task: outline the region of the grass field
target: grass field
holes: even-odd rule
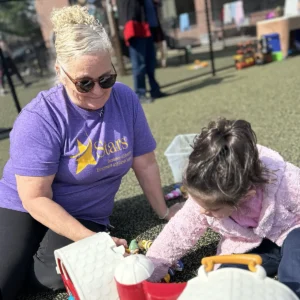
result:
[[[300,72],[300,56],[285,61],[239,71],[232,68],[218,73],[216,77],[202,75],[210,69],[191,71],[185,66],[176,66],[157,70],[157,78],[163,87],[163,91],[170,93],[168,97],[143,106],[148,119],[150,126],[158,144],[156,153],[161,172],[162,182],[165,192],[172,189],[173,181],[171,172],[163,153],[176,134],[197,133],[210,120],[220,116],[231,118],[242,118],[250,121],[257,134],[259,143],[279,151],[288,160],[299,165],[300,153],[299,149],[300,141],[299,127],[300,107],[299,94]],[[116,227],[114,235],[130,240],[134,238],[155,238],[163,226],[163,222],[159,221],[152,212],[131,171],[124,179],[120,190],[117,196],[115,210],[111,220],[112,224]],[[194,275],[203,256],[214,254],[218,236],[210,231],[198,242],[198,244],[184,260],[186,266],[183,272],[175,278],[179,281],[189,279]],[[17,115],[10,96],[0,97],[0,128],[10,128]],[[46,88],[46,81],[41,80],[28,89],[21,87],[17,89],[20,100],[23,106],[33,98],[39,90]],[[9,142],[3,134],[0,143],[0,171],[8,158]],[[65,299],[65,294],[44,294],[35,296],[22,297],[19,299]],[[228,66],[228,57],[218,57],[217,67]],[[119,80],[131,85],[131,77],[127,75]]]

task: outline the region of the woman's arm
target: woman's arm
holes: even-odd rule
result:
[[[16,175],[18,193],[22,201],[24,208],[29,212],[32,217],[55,232],[72,240],[77,241],[92,235],[96,233],[88,229],[73,217],[59,205],[52,200],[52,190],[51,186],[55,175],[40,177],[33,177]]]
[[[93,235],[95,233],[84,226],[59,205],[52,200],[52,190],[51,186],[55,175],[40,177],[33,177],[16,175],[17,185],[18,192],[24,207],[32,217],[58,234],[66,237],[73,241],[77,241]],[[113,237],[112,238],[117,245],[123,245],[124,247],[128,247],[126,240]]]
[[[173,205],[169,210],[165,202],[163,193],[161,187],[161,181],[159,172],[159,168],[156,160],[154,152],[151,152],[134,158],[132,167],[139,182],[149,202],[154,210],[160,218],[166,217],[164,219],[168,220],[175,215],[177,211],[181,209],[182,205],[178,204]]]

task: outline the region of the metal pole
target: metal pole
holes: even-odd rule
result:
[[[222,18],[221,23],[222,36],[223,42],[223,49],[227,48],[226,47],[226,45],[225,38],[226,38],[225,35],[224,21]]]
[[[212,40],[211,30],[210,19],[208,5],[208,0],[204,0],[205,2],[206,19],[207,23],[207,27],[209,40],[210,56],[212,72],[212,75],[215,76],[216,74],[214,60],[214,54]]]
[[[8,80],[8,81],[15,105],[18,112],[19,114],[21,111],[21,107],[15,90],[14,85],[10,76],[9,70],[1,48],[0,46],[0,61],[2,61],[4,72]]]

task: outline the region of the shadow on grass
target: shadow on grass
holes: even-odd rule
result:
[[[185,65],[186,63],[184,57],[184,53],[182,50],[178,50],[178,54],[171,57],[168,57],[167,63],[168,67],[175,67],[179,65]],[[214,53],[214,58],[216,59],[230,57],[234,55],[236,51],[236,46],[229,46],[221,50],[215,50]],[[197,59],[197,60],[201,60],[210,61],[210,56],[209,49],[207,49],[207,51],[199,53],[191,53],[189,56],[189,63],[190,63]]]
[[[175,85],[181,84],[186,82],[190,82],[192,80],[207,76],[212,75],[211,70],[208,71],[204,73],[199,74],[187,77],[186,77],[183,79],[178,80],[161,86],[161,88],[166,88],[171,87]],[[232,69],[235,67],[232,65],[231,65],[219,69],[218,71],[222,71]],[[215,78],[217,77],[212,77]]]
[[[240,78],[236,79],[230,79],[236,77],[233,75],[225,75],[227,76],[217,77],[218,76],[214,77],[207,78],[199,82],[197,82],[193,84],[188,85],[184,85],[181,87],[177,87],[171,90],[173,91],[168,95],[174,95],[180,93],[184,93],[193,91],[199,89],[209,86],[214,85],[216,85],[224,81],[224,80],[227,82],[231,82],[235,81],[240,80]]]

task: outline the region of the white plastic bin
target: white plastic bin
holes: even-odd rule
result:
[[[191,145],[193,145],[193,141],[195,137],[198,134],[186,134],[184,135],[177,135],[173,140],[164,153],[168,160],[168,162],[172,171],[174,182],[179,183],[177,182],[182,182],[182,179],[183,173],[187,165],[188,159],[189,156],[193,149],[192,149]]]

